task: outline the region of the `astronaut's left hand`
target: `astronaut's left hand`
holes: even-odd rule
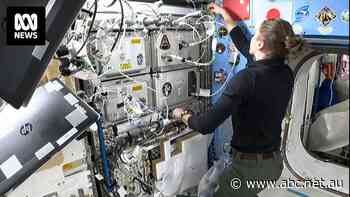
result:
[[[181,120],[183,115],[185,112],[185,110],[181,108],[178,108],[174,109],[172,114],[173,118],[177,120]]]

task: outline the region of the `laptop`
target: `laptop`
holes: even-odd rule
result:
[[[0,112],[0,195],[7,192],[20,184],[50,159],[54,155],[61,150],[74,139],[80,135],[87,128],[98,120],[99,116],[92,108],[79,98],[72,93],[64,84],[55,78],[37,89],[26,107],[23,107],[17,110],[8,104],[3,107]]]

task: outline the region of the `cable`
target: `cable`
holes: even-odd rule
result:
[[[119,75],[120,74],[126,78],[136,83],[145,83],[140,81],[139,81],[129,76],[121,71],[119,71]],[[169,116],[169,107],[167,103],[166,98],[163,99],[165,100],[166,114],[165,118],[166,120]],[[146,84],[146,88],[154,92],[154,93],[162,95],[163,93],[156,90],[152,88],[147,85]]]
[[[117,47],[117,51],[118,49],[120,52],[122,44],[124,39],[125,39],[126,33],[126,24],[124,19],[124,24],[123,25],[124,27],[122,37],[120,39],[119,43]]]
[[[190,0],[194,8],[193,12],[194,10],[194,12],[197,11],[197,8],[195,3],[194,0]]]
[[[227,85],[230,80],[232,74],[236,67],[232,67],[232,68],[226,80],[222,86],[214,93],[210,95],[206,96],[207,97],[211,97],[215,96],[221,92],[223,89],[224,91],[224,87],[225,89]]]
[[[176,24],[190,17],[192,17],[196,16],[201,15],[202,11],[195,11],[197,12],[193,12],[186,15],[177,19],[174,21],[173,20],[173,24]]]
[[[330,93],[331,91],[330,99],[328,105],[329,106],[331,106],[334,99],[333,97],[334,97],[333,85],[334,83],[334,78],[333,78],[330,85]]]
[[[195,96],[197,96],[205,97],[209,98],[217,95],[223,91],[226,87],[228,83],[230,80],[232,74],[236,67],[232,67],[232,68],[229,74],[226,79],[226,80],[222,86],[215,92],[209,95],[199,95],[199,94]]]
[[[95,22],[97,12],[98,4],[98,0],[95,0],[94,3],[94,11],[92,19],[87,35],[85,40],[80,48],[78,49],[74,58],[71,59],[73,59],[79,55],[79,54],[83,49],[87,43],[92,32],[92,29]]]
[[[215,18],[210,15],[204,15],[200,17],[200,18],[196,20],[196,24],[199,24],[199,21],[206,17],[210,20],[208,21],[216,21],[213,19]]]
[[[119,29],[116,39],[115,39],[111,49],[111,52],[113,52],[120,37],[121,32],[124,24],[124,9],[123,5],[122,0],[119,0],[120,5],[121,9],[121,15],[122,15]]]
[[[213,56],[211,60],[209,62],[203,63],[191,61],[186,59],[186,58],[175,55],[169,55],[166,57],[170,57],[177,60],[181,61],[185,63],[194,64],[196,66],[210,66],[215,60],[215,56]]]
[[[215,26],[213,27],[214,31],[213,31],[204,39],[197,42],[189,43],[189,45],[190,47],[201,44],[202,43],[208,40],[215,35]],[[215,25],[215,23],[213,22],[204,22],[201,24],[211,24]]]
[[[212,34],[208,36],[204,39],[197,42],[190,43],[189,46],[190,47],[192,47],[200,44],[208,40],[212,37],[213,37],[214,34]]]
[[[200,40],[201,38],[201,36],[198,30],[193,26],[189,24],[184,22],[180,22],[179,24],[179,28],[181,26],[186,26],[190,27],[197,36]],[[178,27],[176,30],[176,33],[178,36],[179,34],[177,34],[178,31]],[[193,33],[193,38],[195,41],[195,36]]]

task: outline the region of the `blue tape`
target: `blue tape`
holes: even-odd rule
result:
[[[110,174],[110,170],[109,163],[107,156],[107,150],[104,137],[104,133],[101,120],[99,120],[97,121],[98,131],[99,141],[101,158],[103,163],[103,172],[106,183],[107,188],[108,192],[112,192],[113,188],[113,183],[112,178]]]

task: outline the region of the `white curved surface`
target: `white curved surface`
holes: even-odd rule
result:
[[[325,179],[324,184],[329,184],[331,180],[342,180],[344,186],[339,188],[333,188],[333,189],[343,193],[349,194],[349,168],[348,168],[331,163],[324,162],[317,159],[311,156],[305,149],[301,139],[302,125],[303,123],[306,95],[308,75],[309,70],[313,62],[317,60],[321,56],[315,56],[307,61],[304,65],[299,71],[296,77],[295,88],[292,103],[291,116],[288,132],[287,140],[285,150],[286,148],[286,158],[290,166],[296,174],[304,178],[310,178]]]
[[[311,126],[309,137],[309,141],[308,146],[309,149],[314,151],[327,152],[344,147],[349,145],[349,100],[348,100],[328,108],[320,112],[317,119]]]

